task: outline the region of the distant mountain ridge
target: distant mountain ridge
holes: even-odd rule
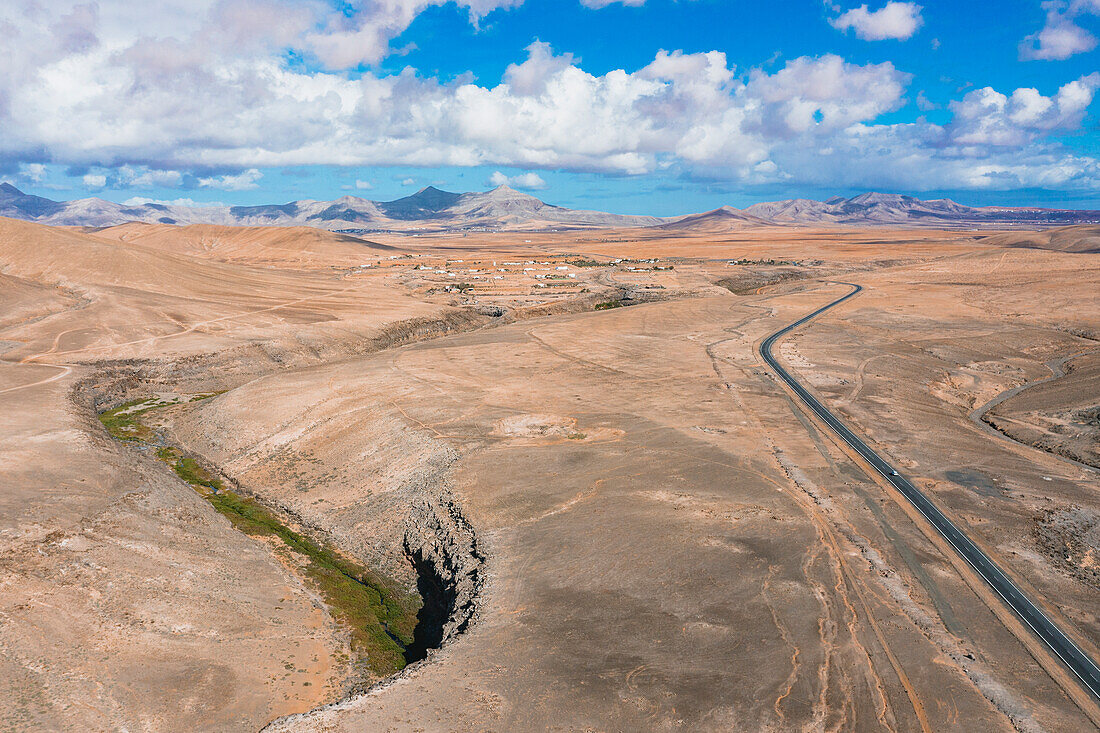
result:
[[[818,225],[886,226],[936,228],[985,228],[1024,226],[1039,228],[1100,223],[1100,211],[1022,207],[970,207],[948,199],[922,200],[912,196],[869,192],[848,198],[834,197],[827,200],[795,199],[754,204],[742,210],[723,207],[710,212],[683,217],[660,228],[712,233],[718,230],[735,231],[757,226],[799,226]]]
[[[132,221],[167,224],[216,224],[236,226],[309,226],[336,231],[385,231],[489,229],[532,229],[653,226],[668,220],[659,217],[610,214],[602,212],[572,210],[547,204],[535,197],[502,186],[487,192],[451,193],[429,186],[412,195],[392,201],[382,202],[347,196],[331,201],[302,200],[276,205],[238,206],[181,206],[152,203],[130,206],[93,198],[62,202],[26,194],[10,184],[0,184],[0,215],[46,224],[100,227],[113,226]]]
[[[780,223],[901,224],[935,225],[1027,222],[1042,223],[1081,223],[1088,219],[1096,219],[1098,212],[1006,207],[969,207],[947,199],[923,200],[900,194],[865,193],[849,198],[835,197],[822,202],[804,199],[755,204],[745,209],[746,213]]]
[[[702,233],[711,232],[732,231],[774,225],[774,222],[729,206],[725,206],[718,209],[700,214],[689,215],[661,225],[657,228],[664,230]]]
[[[133,221],[166,224],[216,224],[232,226],[309,226],[328,230],[359,233],[389,231],[400,232],[486,230],[528,231],[582,228],[654,228],[660,231],[687,233],[715,233],[771,226],[831,225],[927,227],[948,228],[1014,226],[1045,227],[1100,223],[1100,211],[1016,207],[969,207],[947,199],[923,200],[902,194],[866,193],[848,198],[834,197],[824,201],[797,199],[760,203],[739,210],[728,206],[699,214],[668,218],[574,210],[548,204],[535,197],[504,186],[486,192],[452,193],[429,186],[410,196],[386,202],[347,196],[331,201],[300,200],[278,205],[236,206],[181,206],[153,203],[130,206],[94,198],[62,202],[24,193],[9,183],[0,184],[0,215],[44,224],[107,227]]]

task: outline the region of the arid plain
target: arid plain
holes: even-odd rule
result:
[[[1100,712],[981,582],[884,482],[875,481],[786,391],[758,355],[763,338],[861,284],[863,292],[784,339],[775,351],[787,368],[914,481],[1095,658],[1100,641],[1100,478],[1099,472],[1100,254],[1072,250],[1093,232],[1079,227],[1051,237],[983,232],[802,227],[696,230],[651,229],[358,238],[314,230],[130,224],[104,229],[57,228],[0,218],[0,695],[4,728],[69,730],[664,730],[1085,730],[1098,725]],[[405,656],[384,672],[316,574],[319,548],[377,578],[382,591],[416,606],[417,642],[396,625],[381,624]],[[281,529],[259,531],[217,502],[237,496]]]

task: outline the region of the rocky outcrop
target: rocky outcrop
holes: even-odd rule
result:
[[[479,547],[477,536],[459,506],[443,485],[428,488],[423,499],[414,506],[407,520],[404,541],[405,550],[417,573],[417,585],[424,604],[421,610],[413,646],[409,648],[407,656],[410,662],[424,658],[430,650],[441,646],[466,630],[477,616],[479,598],[484,579],[484,557]]]

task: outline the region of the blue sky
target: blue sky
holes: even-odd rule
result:
[[[59,199],[85,197],[250,204],[349,195],[392,200],[428,184],[452,190],[482,190],[503,181],[560,205],[634,213],[676,214],[779,198],[826,197],[875,189],[980,203],[1100,208],[1100,142],[1093,99],[1100,84],[1096,35],[1100,33],[1100,0],[1001,0],[997,2],[738,2],[730,0],[586,0],[527,0],[150,0],[150,11],[137,18],[123,0],[50,2],[47,10],[19,0],[0,9],[12,52],[0,65],[0,178],[34,193]]]

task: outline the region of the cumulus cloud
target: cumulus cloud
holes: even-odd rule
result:
[[[122,202],[123,206],[141,206],[147,204],[153,204],[167,206],[208,207],[215,207],[225,205],[219,202],[199,202],[189,198],[180,198],[168,200],[153,199],[144,197],[132,197]]]
[[[117,172],[115,185],[120,188],[145,188],[162,187],[173,188],[182,185],[184,177],[179,171],[171,170],[154,170],[126,165],[121,167]]]
[[[513,93],[525,96],[536,96],[545,92],[547,81],[575,64],[574,55],[567,53],[556,56],[548,43],[536,41],[527,48],[528,58],[520,64],[511,64],[505,69],[504,79]]]
[[[355,32],[358,13],[402,12],[431,4],[401,0],[355,4],[344,20],[332,20],[330,3],[300,0],[159,0],[158,13],[132,14],[120,0],[101,0],[87,20],[88,37],[76,38],[65,18],[77,12],[77,4],[58,1],[27,15],[24,4],[0,4],[0,25],[8,31],[9,63],[0,66],[0,160],[29,164],[47,160],[74,167],[113,187],[242,190],[259,186],[262,168],[292,166],[469,166],[639,174],[673,168],[688,174],[749,182],[794,181],[835,185],[867,185],[890,179],[896,188],[957,187],[967,180],[986,187],[1010,180],[1084,186],[1099,184],[1094,159],[1069,155],[1048,137],[1079,127],[1095,94],[1096,78],[1086,76],[1048,97],[1035,90],[975,90],[950,106],[950,124],[882,125],[879,118],[906,105],[910,76],[890,63],[854,64],[834,55],[794,58],[777,68],[735,70],[723,53],[660,52],[643,68],[592,74],[576,58],[537,41],[493,84],[478,83],[468,75],[444,81],[408,69],[392,74],[366,68],[349,74],[335,69],[356,54],[318,71],[287,63],[286,48],[306,47],[311,34]],[[459,4],[474,18],[519,3],[512,0],[468,0]]]
[[[949,106],[954,118],[945,126],[924,122],[884,125],[856,124],[832,138],[814,154],[809,154],[802,142],[775,149],[773,155],[779,168],[798,180],[820,185],[924,190],[950,188],[1005,190],[1024,187],[1095,188],[1100,182],[1100,162],[1091,157],[1070,154],[1045,139],[1051,133],[1077,129],[1100,84],[1100,74],[1094,73],[1065,85],[1050,97],[1028,87],[1005,94],[989,88],[974,90]]]
[[[355,188],[358,190],[369,190],[373,189],[373,185],[371,182],[357,179],[355,182]]]
[[[946,128],[951,143],[966,146],[975,145],[1019,148],[1048,133],[1078,129],[1100,83],[1100,71],[1062,86],[1052,97],[1043,96],[1035,88],[1019,88],[1010,95],[1000,93],[989,87],[972,91],[950,106],[955,118]]]
[[[1019,46],[1020,58],[1028,60],[1063,60],[1077,54],[1093,50],[1097,45],[1096,37],[1076,23],[1075,19],[1082,14],[1100,14],[1100,0],[1074,0],[1067,2],[1060,0],[1052,0],[1042,4],[1046,12],[1046,25],[1037,33],[1027,36]]]
[[[530,190],[543,190],[548,187],[545,181],[536,173],[530,172],[510,177],[499,171],[495,171],[488,179],[487,184],[492,187],[507,186],[512,188]]]
[[[249,169],[235,175],[226,175],[198,178],[198,186],[205,188],[211,188],[229,191],[237,191],[255,189],[259,187],[258,181],[264,176],[258,169]]]
[[[38,184],[42,182],[46,176],[46,165],[38,163],[21,164],[19,170],[20,176],[31,183]]]
[[[260,54],[290,50],[315,59],[329,69],[338,70],[373,64],[389,54],[391,40],[405,31],[414,19],[427,8],[452,3],[466,10],[472,24],[494,11],[518,7],[525,0],[347,0],[338,4],[322,0],[159,0],[149,12],[136,13],[129,0],[53,0],[45,7],[40,3],[6,3],[0,10],[0,25],[28,68],[47,58],[102,50],[143,55],[161,72],[209,53]]]
[[[772,75],[757,71],[752,74],[748,89],[763,102],[762,122],[775,134],[789,136],[815,129],[840,129],[859,121],[870,120],[901,107],[905,88],[910,79],[910,75],[897,71],[890,62],[861,66],[848,63],[834,54],[816,58],[802,57],[787,63],[785,67]]]
[[[859,38],[870,41],[891,39],[905,40],[911,37],[923,23],[921,6],[911,2],[899,2],[892,0],[883,7],[871,12],[866,4],[847,11],[829,21],[833,27],[843,31],[853,30]]]
[[[386,0],[382,3],[375,0],[350,0],[343,12],[324,14],[322,30],[305,34],[303,39],[305,48],[314,53],[328,68],[343,69],[376,62],[385,56],[389,50],[389,42],[407,28],[415,17],[428,7],[453,2],[468,11],[471,21],[475,23],[494,10],[520,6],[524,0]]]
[[[101,189],[105,187],[107,183],[107,177],[103,174],[94,174],[90,173],[84,175],[82,178],[83,184],[90,189]]]
[[[1049,146],[1035,145],[1020,149],[991,149],[950,145],[943,127],[921,122],[904,124],[872,126],[859,125],[848,135],[834,139],[828,147],[810,151],[798,146],[783,147],[774,152],[775,163],[794,180],[824,187],[919,190],[954,189],[1008,190],[1030,187],[1093,190],[1100,181],[1100,166],[1095,158],[1073,155]]]

